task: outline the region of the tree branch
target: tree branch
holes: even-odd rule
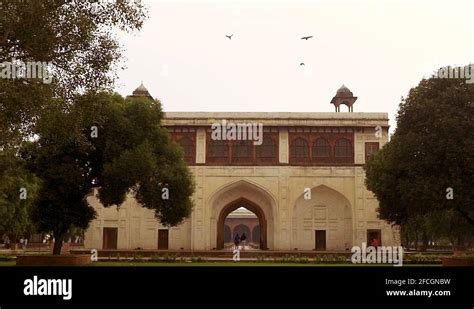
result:
[[[468,223],[474,226],[474,218],[471,218],[467,212],[463,210],[458,206],[456,207],[456,211],[458,211],[464,219],[465,218],[468,222]]]

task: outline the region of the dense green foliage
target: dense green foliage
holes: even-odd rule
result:
[[[87,196],[91,194],[94,187],[98,187],[98,197],[105,207],[123,203],[128,193],[132,194],[143,206],[154,210],[157,219],[164,225],[176,225],[191,214],[192,204],[190,197],[194,189],[191,175],[183,158],[183,153],[179,146],[171,141],[167,132],[160,124],[163,115],[160,102],[145,98],[134,98],[124,99],[120,95],[105,93],[81,95],[68,110],[61,104],[50,104],[47,112],[39,121],[35,131],[39,138],[24,148],[23,157],[29,164],[30,170],[40,178],[43,182],[33,214],[33,218],[41,232],[53,231],[58,244],[72,226],[85,229],[95,216],[95,210],[90,206]]]
[[[373,191],[379,201],[379,210],[380,218],[398,224],[414,224],[414,221],[433,222],[430,226],[441,224],[448,225],[455,224],[459,234],[473,231],[466,224],[474,225],[474,192],[472,188],[474,176],[474,98],[474,84],[467,83],[465,79],[447,79],[431,78],[422,80],[418,86],[410,90],[409,94],[401,103],[397,118],[397,128],[391,139],[366,165],[366,183],[369,190]],[[443,234],[450,233],[445,230]]]
[[[39,179],[25,169],[24,162],[21,162],[17,156],[10,151],[2,151],[0,155],[0,235],[6,235],[13,244],[18,239],[27,235],[33,228],[33,223],[31,222],[30,215],[36,195],[37,196],[40,185]]]

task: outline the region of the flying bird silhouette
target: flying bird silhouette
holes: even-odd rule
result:
[[[233,34],[229,35],[226,35],[226,36],[230,41],[231,39],[233,35]]]
[[[314,36],[304,36],[306,37],[301,37],[301,39],[307,40],[313,37]]]
[[[304,66],[306,64],[302,62],[301,61],[300,66]]]

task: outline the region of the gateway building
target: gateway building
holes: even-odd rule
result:
[[[166,112],[163,124],[169,131],[173,139],[182,146],[187,161],[195,179],[194,208],[191,216],[180,225],[170,228],[160,225],[155,218],[153,210],[142,208],[131,196],[119,207],[104,208],[93,195],[87,198],[99,214],[85,233],[85,247],[99,249],[132,249],[205,250],[222,249],[232,242],[236,233],[246,232],[247,239],[256,248],[274,250],[350,250],[352,246],[371,242],[375,239],[382,245],[392,246],[400,244],[398,228],[378,219],[377,212],[378,202],[374,195],[365,188],[364,163],[388,141],[388,115],[384,113],[354,113],[352,107],[357,98],[343,85],[331,101],[335,108],[335,112],[314,113],[272,112]],[[239,125],[244,129],[263,131],[251,136],[262,137],[259,142],[247,139],[239,139],[235,133],[215,135],[216,126],[224,124]],[[151,97],[144,87],[140,86],[132,95]],[[340,105],[347,105],[349,112],[340,112]]]

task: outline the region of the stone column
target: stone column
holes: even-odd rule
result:
[[[288,130],[286,129],[281,128],[279,132],[279,163],[289,163],[289,145]]]

